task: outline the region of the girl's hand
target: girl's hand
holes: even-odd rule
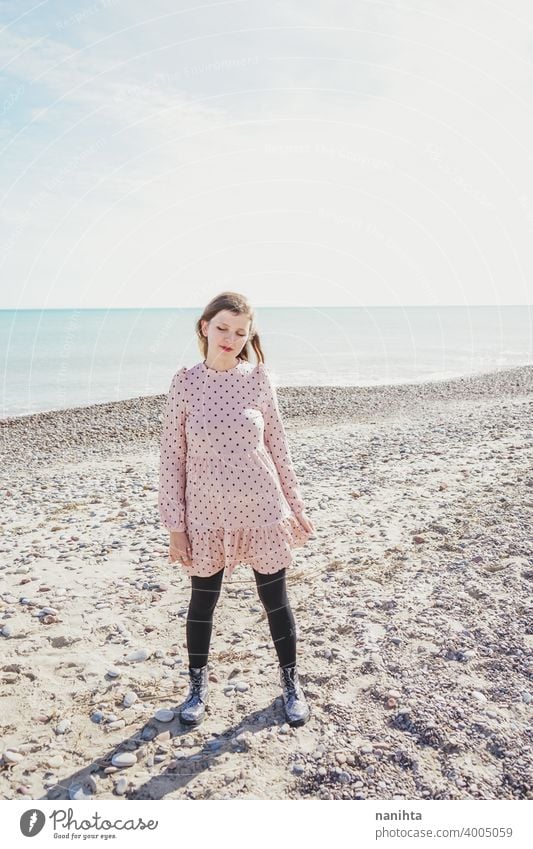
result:
[[[311,532],[316,533],[316,529],[312,522],[306,515],[304,511],[295,514],[298,520],[304,529],[305,530]]]
[[[169,562],[172,563],[177,561],[187,566],[192,566],[192,554],[188,537],[186,532],[170,531],[169,552]]]

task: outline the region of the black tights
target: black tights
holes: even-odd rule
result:
[[[275,574],[265,575],[253,570],[259,595],[267,614],[270,630],[280,666],[291,666],[296,664],[296,645],[295,622],[286,591],[286,572],[285,568]],[[224,569],[209,577],[191,576],[191,595],[186,626],[187,644],[189,659],[189,667],[203,667],[207,662],[213,623],[213,615],[220,593]]]

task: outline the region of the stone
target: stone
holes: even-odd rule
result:
[[[154,715],[155,719],[161,722],[171,722],[174,718],[174,711],[167,709],[163,708],[156,711]]]
[[[144,661],[150,657],[150,653],[148,649],[142,648],[128,654],[124,659],[128,663]]]
[[[120,752],[112,756],[111,762],[113,766],[120,767],[130,767],[137,764],[137,758],[136,754],[129,752]]]

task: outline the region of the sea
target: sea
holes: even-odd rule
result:
[[[300,307],[264,307],[255,309],[255,318],[265,362],[277,386],[372,386],[421,383],[502,370],[533,363],[533,309],[532,305],[458,306]],[[1,398],[0,418],[6,418],[167,393],[174,372],[182,366],[190,367],[203,359],[194,328],[202,312],[200,308],[52,309],[0,310]]]

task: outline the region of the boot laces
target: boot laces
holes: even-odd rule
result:
[[[201,688],[202,682],[202,675],[201,670],[191,670],[191,689],[190,698],[196,697],[200,699]]]
[[[295,680],[295,676],[296,670],[292,667],[282,668],[282,674],[288,697],[291,698],[298,698],[298,694]]]

